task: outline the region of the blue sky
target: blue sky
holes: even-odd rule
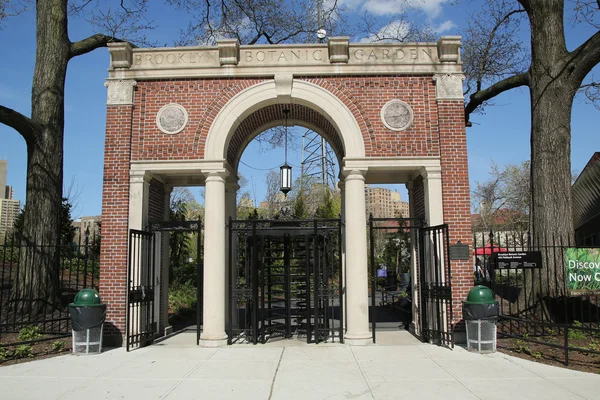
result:
[[[101,209],[106,90],[103,83],[108,75],[109,54],[105,48],[72,60],[69,65],[66,84],[65,103],[66,108],[64,181],[67,188],[73,180],[75,191],[80,193],[76,200],[75,217],[101,214]],[[472,190],[476,181],[486,180],[492,161],[499,165],[519,163],[529,159],[530,128],[529,93],[527,89],[516,89],[497,97],[494,101],[496,105],[485,110],[485,114],[472,116],[474,126],[467,129],[470,181]],[[30,115],[30,94],[35,55],[35,22],[33,13],[26,14],[8,19],[0,33],[0,50],[3,60],[0,64],[0,104],[14,109],[26,115]],[[594,151],[598,151],[599,111],[578,97],[574,103],[572,123],[572,170],[581,171]],[[458,34],[468,14],[478,2],[462,1],[453,6],[449,0],[410,0],[418,9],[411,16],[439,29],[439,33],[446,35]],[[10,128],[0,124],[0,159],[7,159],[9,169],[6,183],[14,187],[15,198],[25,201],[26,149],[24,141],[18,133]],[[242,160],[259,171],[242,166],[240,170],[251,182],[247,188],[260,202],[265,194],[264,169],[279,166],[283,159],[282,151],[259,152],[258,146],[252,145],[244,153]],[[184,17],[160,6],[151,10],[150,18],[156,21],[158,28],[151,32],[151,38],[162,44],[170,45],[178,38]],[[394,0],[344,0],[342,4],[358,13],[368,10],[378,13],[389,22],[394,21],[397,4]],[[573,28],[568,25],[567,37],[570,50],[592,34],[592,29],[582,26]],[[72,20],[69,27],[71,40],[79,40],[94,32],[82,20]],[[301,156],[299,152],[290,151],[290,163],[299,165]],[[595,75],[600,77],[600,69],[596,66]],[[351,41],[360,41],[362,37],[353,37]],[[295,177],[300,169],[294,169]]]

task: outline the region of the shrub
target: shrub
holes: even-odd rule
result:
[[[568,335],[569,339],[579,340],[580,339],[584,339],[585,335],[581,329],[582,327],[582,323],[576,320],[573,322],[573,326],[569,329]]]
[[[0,361],[4,361],[9,359],[12,358],[13,354],[12,351],[11,351],[4,347],[0,347]]]
[[[65,346],[65,344],[63,341],[57,340],[53,342],[51,346],[52,351],[57,352],[59,352],[63,350]]]
[[[35,325],[27,325],[29,326],[24,326],[20,331],[18,335],[19,340],[24,341],[29,341],[37,339],[40,337],[40,330],[39,326]]]
[[[21,345],[17,347],[16,347],[14,351],[14,354],[15,358],[19,358],[34,357],[31,353],[32,349],[32,345]]]
[[[178,313],[184,310],[189,309],[195,309],[197,301],[197,292],[196,288],[192,282],[186,282],[188,283],[171,285],[169,289],[169,310],[174,313]]]

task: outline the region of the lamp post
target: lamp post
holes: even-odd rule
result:
[[[288,119],[289,109],[284,109],[283,112],[285,116],[285,157],[284,164],[280,166],[280,190],[287,198],[287,193],[291,191],[292,183],[292,173],[291,175],[292,168],[287,162],[288,133]]]

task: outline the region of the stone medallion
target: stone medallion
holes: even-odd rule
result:
[[[188,114],[185,108],[179,104],[171,103],[162,107],[157,114],[156,120],[158,128],[163,132],[169,134],[176,134],[182,131],[188,123]]]
[[[403,131],[410,127],[413,121],[413,112],[410,106],[406,103],[400,100],[391,100],[382,107],[381,114],[382,121],[386,127],[394,131]]]

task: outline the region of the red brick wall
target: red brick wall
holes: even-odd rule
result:
[[[100,291],[102,299],[107,305],[107,317],[104,331],[106,336],[118,337],[125,334],[127,275],[128,218],[129,196],[129,163],[131,152],[130,142],[132,126],[132,106],[107,106],[107,113],[103,186],[102,227],[100,263]]]
[[[460,240],[463,244],[472,245],[472,236],[470,212],[470,199],[466,137],[464,118],[464,104],[462,100],[453,101],[438,101],[438,108],[442,178],[442,185],[444,222],[449,225],[449,238],[450,246]],[[473,266],[471,260],[463,261],[453,260],[451,265],[452,269],[452,274],[454,321],[458,323],[462,318],[461,302],[465,299],[469,290],[473,285]]]

